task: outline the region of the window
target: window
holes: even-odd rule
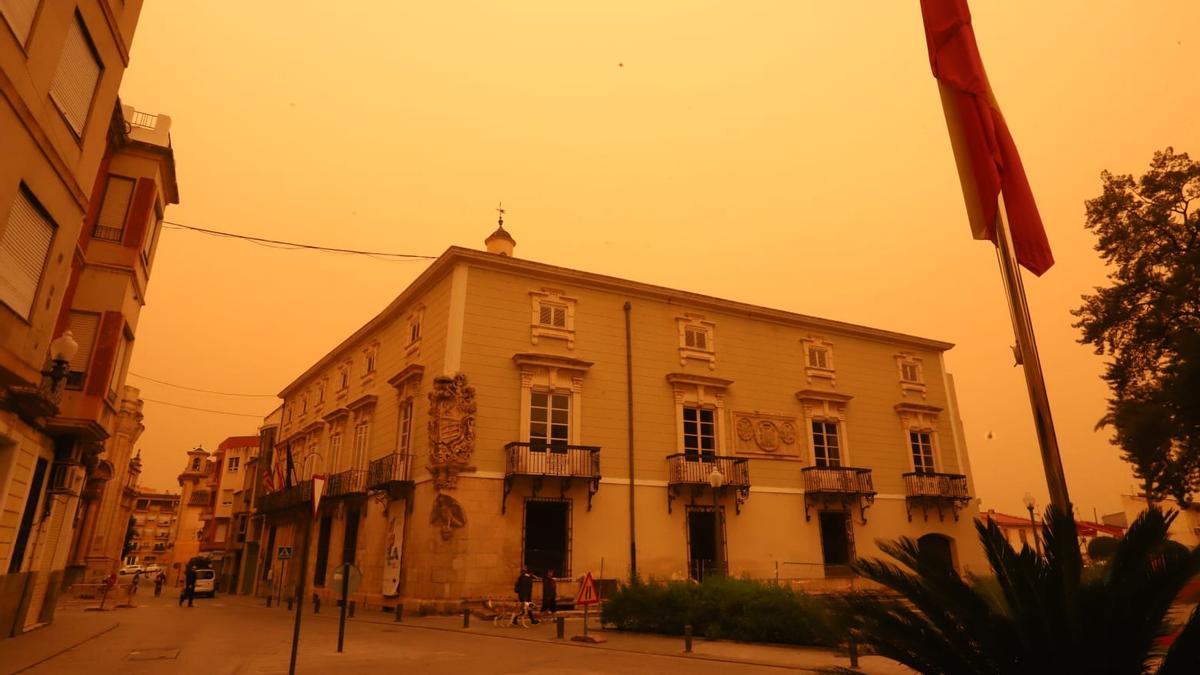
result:
[[[100,212],[93,231],[93,238],[121,243],[130,204],[134,192],[135,180],[115,175],[110,175],[107,182]]]
[[[230,489],[231,490],[223,490],[221,497],[221,507],[231,507],[233,503],[234,499],[234,491]]]
[[[201,460],[198,456],[192,459],[191,467],[191,471],[200,471],[200,466]]]
[[[365,374],[370,374],[375,372],[376,353],[374,349],[366,351],[365,358]]]
[[[301,414],[307,413],[308,407],[308,396],[304,395],[301,399]]]
[[[103,68],[80,16],[76,14],[75,19],[70,25],[49,93],[76,136],[81,136],[92,104],[93,96]]]
[[[0,0],[0,16],[4,17],[20,44],[25,46],[40,0]]]
[[[401,453],[408,453],[410,448],[413,405],[413,400],[409,398],[404,400],[400,407],[400,425],[398,451]]]
[[[710,369],[715,369],[716,355],[714,331],[716,326],[713,322],[705,320],[702,316],[688,314],[676,318],[679,338],[680,365],[686,365],[689,359],[693,359],[708,362]]]
[[[814,464],[819,467],[826,467],[835,468],[841,466],[841,456],[837,423],[825,421],[812,421],[814,460]]]
[[[91,353],[100,321],[100,315],[92,313],[71,311],[69,317],[69,328],[79,347],[70,364],[66,383],[67,389],[82,389],[86,379],[86,373],[91,357]]]
[[[926,394],[926,384],[924,379],[923,364],[921,359],[907,353],[896,354],[896,360],[901,390],[905,393],[911,392],[918,393],[924,398]]]
[[[808,363],[809,367],[821,369],[829,369],[828,351],[824,347],[808,347]]]
[[[421,323],[419,318],[412,320],[409,324],[409,344],[413,344],[420,340],[421,336]]]
[[[912,451],[914,471],[918,473],[930,473],[935,472],[932,433],[925,431],[909,431],[910,446]]]
[[[716,443],[715,424],[715,413],[714,409],[695,406],[684,406],[683,411],[683,428],[684,450],[686,459],[693,461],[700,459],[707,461],[712,461],[715,454]]]
[[[330,434],[329,441],[329,465],[331,473],[340,470],[340,463],[339,465],[342,439],[342,434],[338,432]]]
[[[353,456],[353,469],[361,469],[366,468],[368,447],[369,431],[369,423],[365,421],[359,423],[355,426]]]
[[[919,367],[914,363],[905,363],[901,365],[902,380],[906,382],[920,382]]]
[[[110,376],[109,389],[108,393],[110,400],[117,400],[117,390],[121,383],[125,372],[130,346],[130,340],[123,332],[118,341],[117,350],[113,362],[113,368]]]
[[[327,384],[327,381],[324,379],[317,384],[316,391],[317,404],[323,403],[325,399],[325,392]]]
[[[828,381],[830,385],[836,386],[836,379],[833,348],[833,344],[819,336],[809,335],[800,341],[805,368],[806,379],[809,384],[813,384],[814,378]]]
[[[544,326],[562,328],[566,328],[566,319],[567,309],[565,305],[561,305],[544,302],[539,305],[539,323]]]
[[[156,198],[154,212],[154,218],[148,223],[146,233],[143,241],[142,256],[147,265],[148,265],[153,253],[163,219],[163,208]]]
[[[708,351],[708,334],[706,330],[696,327],[687,327],[685,330],[685,346],[691,348],[704,351]]]
[[[346,390],[349,386],[350,370],[351,366],[350,363],[345,363],[339,370],[339,390]]]
[[[530,430],[529,439],[532,450],[545,450],[546,446],[557,447],[565,446],[569,443],[570,395],[566,393],[535,392],[531,393],[530,416]]]
[[[239,471],[240,457],[228,457],[227,471],[231,473],[235,473]]]
[[[46,262],[56,227],[23,183],[8,215],[7,223],[0,235],[0,300],[26,320],[30,317],[34,300]]]

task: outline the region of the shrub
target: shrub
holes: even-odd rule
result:
[[[837,645],[845,634],[824,600],[786,587],[743,579],[710,577],[702,583],[639,581],[623,585],[605,601],[601,619],[623,630],[682,635],[685,625],[691,624],[697,636],[715,639],[807,645]]]

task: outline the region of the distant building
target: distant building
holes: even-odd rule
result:
[[[1033,522],[1028,516],[1016,516],[989,510],[978,515],[979,520],[984,523],[995,522],[1008,543],[1017,551],[1027,547],[1040,551],[1045,541],[1042,534],[1043,520],[1041,516],[1035,513]],[[1088,546],[1093,539],[1103,537],[1119,539],[1124,536],[1126,528],[1117,524],[1080,520],[1076,519],[1076,527],[1079,546],[1085,562],[1091,562],[1088,553]]]
[[[136,390],[125,389],[125,376],[164,208],[178,200],[166,117],[147,116],[119,103],[118,96],[142,3],[81,0],[70,3],[11,0],[0,3],[0,626],[0,639],[52,621],[59,592],[68,584],[119,560],[112,559],[120,495],[127,488],[140,408]],[[69,358],[68,330],[77,349]],[[53,370],[55,356],[64,366]]]
[[[1191,549],[1200,546],[1200,506],[1194,503],[1186,506],[1171,498],[1159,499],[1154,504],[1164,509],[1174,510],[1178,512],[1168,531],[1168,537]],[[1131,525],[1148,506],[1144,495],[1121,495],[1122,512],[1103,517],[1107,521],[1118,521],[1120,516]]]
[[[486,240],[488,252],[451,247],[379,314],[286,385],[275,446],[263,456],[276,487],[256,500],[266,528],[268,574],[287,589],[296,579],[303,546],[308,545],[307,584],[318,595],[333,596],[332,570],[347,561],[363,571],[360,605],[509,595],[521,566],[560,578],[566,598],[584,573],[628,579],[634,565],[641,578],[701,578],[716,573],[834,587],[843,583],[855,558],[880,555],[876,540],[906,535],[964,572],[985,567],[973,526],[976,513],[967,452],[951,378],[943,366],[947,343],[514,258],[515,240],[502,226]],[[315,521],[307,512],[318,476],[327,477]],[[293,548],[291,560],[279,561],[280,546]]]
[[[132,516],[134,523],[134,545],[125,558],[124,563],[128,565],[158,565],[168,569],[171,559],[174,539],[176,535],[176,516],[181,495],[175,493],[161,492],[146,488],[140,488],[135,492]]]

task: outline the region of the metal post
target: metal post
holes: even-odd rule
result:
[[[685,646],[684,653],[692,653],[692,645],[693,629],[692,625],[689,624],[684,626],[684,640]]]
[[[629,486],[629,526],[630,548],[630,579],[634,582],[637,578],[637,559],[635,513],[634,428],[633,371],[632,360],[631,319],[632,304],[627,300],[623,307],[625,316],[627,394],[627,430]]]
[[[585,609],[583,620],[583,633],[584,641],[586,642],[588,637],[589,609],[591,605],[589,604],[584,605]]]
[[[310,543],[315,514],[309,509],[304,509],[309,512],[308,520],[301,557],[300,567],[294,600],[295,608],[295,615],[292,644],[289,671],[289,675],[295,674],[298,651],[298,643],[300,634],[303,598],[305,587],[305,572],[307,567],[309,543]],[[289,598],[289,611],[294,601]]]
[[[350,618],[354,618],[356,609],[356,601],[350,601],[348,616]]]
[[[1052,505],[1064,514],[1071,515],[1072,511],[1045,383],[1020,272],[1011,238],[1011,232],[1003,211],[1003,206],[998,203],[995,227],[997,251],[1002,276],[1010,304],[1010,311],[1017,343],[1017,351],[1024,372],[1035,424],[1044,471]]]
[[[402,622],[403,612],[403,604],[397,603],[394,609],[394,622]]]
[[[315,591],[312,596],[313,604],[313,610],[314,614],[319,614],[320,608],[320,596]]]
[[[853,633],[851,633],[849,637],[848,648],[850,664],[851,668],[855,669],[859,668],[857,642]]]
[[[465,629],[469,628],[470,622],[470,608],[463,610],[463,628]]]
[[[565,618],[562,616],[558,616],[555,618],[556,624],[556,639],[564,639],[565,633]]]
[[[344,562],[342,566],[341,603],[339,618],[339,624],[337,650],[338,653],[342,653],[343,649],[345,630],[345,626],[347,615],[347,604],[349,580],[349,568]]]

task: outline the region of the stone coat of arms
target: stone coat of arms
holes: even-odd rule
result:
[[[430,409],[428,426],[430,449],[430,463],[428,469],[432,475],[435,489],[455,489],[458,472],[474,470],[469,464],[475,445],[475,414],[477,406],[474,387],[468,385],[466,375],[458,372],[454,377],[441,376],[434,379],[433,390],[429,392]]]

